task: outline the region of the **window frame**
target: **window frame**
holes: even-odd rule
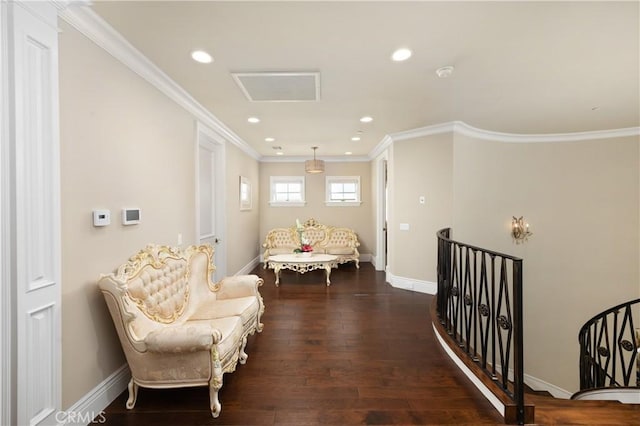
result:
[[[302,207],[306,205],[305,184],[305,176],[270,176],[270,196],[269,205],[272,207]],[[276,201],[276,185],[282,183],[296,183],[301,185],[301,201]]]
[[[325,203],[327,206],[342,207],[355,207],[360,206],[362,202],[361,197],[361,181],[360,176],[326,176],[325,181]],[[356,197],[356,201],[337,201],[331,199],[332,192],[331,191],[331,185],[335,183],[352,183],[356,185],[355,193]]]

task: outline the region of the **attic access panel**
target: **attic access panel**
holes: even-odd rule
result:
[[[255,72],[253,73],[232,73],[232,76],[248,100],[254,102],[297,102],[318,101],[320,98],[320,72]]]

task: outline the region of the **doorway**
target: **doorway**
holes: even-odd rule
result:
[[[388,162],[386,152],[377,159],[377,190],[378,208],[376,214],[376,256],[375,269],[381,271],[386,271],[388,262],[388,198]]]
[[[224,141],[212,130],[199,123],[197,127],[196,183],[196,235],[198,244],[211,244],[214,248],[214,264],[216,268],[212,279],[216,282],[226,275],[226,245],[224,236],[226,222],[225,217],[226,195],[224,190],[225,178],[225,148]]]

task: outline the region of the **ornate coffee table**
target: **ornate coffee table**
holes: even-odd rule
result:
[[[267,262],[268,267],[274,270],[275,276],[275,285],[279,286],[280,271],[283,269],[289,269],[303,274],[307,272],[323,268],[326,272],[326,285],[330,286],[330,277],[331,269],[338,266],[337,256],[325,254],[312,254],[312,256],[300,254],[282,254],[278,255],[270,256]]]

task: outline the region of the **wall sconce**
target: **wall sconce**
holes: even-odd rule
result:
[[[529,229],[529,223],[525,222],[522,216],[518,218],[512,217],[511,234],[516,243],[517,244],[524,243],[522,242],[527,241],[528,237],[532,235]]]

